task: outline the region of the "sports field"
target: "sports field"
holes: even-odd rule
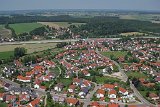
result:
[[[9,24],[9,26],[15,30],[16,34],[24,33],[25,32],[29,32],[39,27],[44,26],[42,24],[38,23],[18,23],[14,24]]]

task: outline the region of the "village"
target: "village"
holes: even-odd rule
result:
[[[63,105],[67,106],[90,107],[155,107],[160,104],[160,94],[158,90],[160,90],[160,61],[159,63],[160,58],[159,54],[160,48],[159,39],[144,39],[138,38],[132,39],[128,38],[116,40],[106,39],[100,38],[102,39],[91,39],[81,40],[63,47],[63,50],[55,54],[52,54],[53,50],[50,50],[48,55],[45,57],[40,57],[36,59],[36,63],[31,61],[26,63],[22,62],[21,58],[14,61],[12,65],[5,65],[2,70],[3,72],[0,78],[0,85],[1,89],[0,96],[0,100],[8,104],[8,107],[32,107],[39,106],[46,107],[47,103],[51,103],[51,101],[55,104]],[[117,56],[116,52],[123,52],[126,54]],[[114,54],[109,54],[106,52],[111,52]]]

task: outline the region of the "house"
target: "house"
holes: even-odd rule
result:
[[[109,91],[114,89],[116,86],[111,84],[104,84],[102,87],[102,89]]]
[[[32,94],[34,92],[29,88],[23,88],[13,87],[9,90],[10,94],[14,95],[25,94]]]
[[[158,100],[159,98],[159,96],[158,95],[154,93],[150,93],[149,96],[152,100]]]
[[[90,107],[106,107],[106,105],[99,104],[98,102],[94,101],[95,102],[91,102]]]
[[[10,90],[9,89],[11,85],[12,84],[6,83],[4,85],[4,89],[6,90]]]
[[[119,105],[114,103],[110,103],[109,105],[108,103],[108,107],[119,107]]]
[[[8,103],[14,100],[16,100],[16,95],[6,95],[6,97],[5,102]]]
[[[62,83],[57,83],[59,84],[55,85],[54,90],[59,92],[62,91],[62,90],[64,86]]]
[[[121,87],[119,87],[119,93],[120,93],[124,95],[128,95],[128,91],[125,89]]]
[[[43,81],[51,81],[52,78],[51,77],[47,75],[48,76],[43,76]]]
[[[40,100],[41,99],[37,98],[35,99],[29,103],[27,107],[37,107],[39,105],[40,101]]]
[[[89,91],[90,90],[86,87],[84,88],[82,88],[80,93],[79,91],[78,97],[79,96],[82,98],[84,98],[87,94]]]
[[[80,81],[82,84],[82,80],[77,78],[74,78],[73,80],[73,84],[77,86],[80,85]]]
[[[24,77],[20,75],[18,77],[17,75],[17,80],[23,82],[31,82],[31,77]]]
[[[82,88],[86,87],[90,88],[91,86],[91,82],[87,80],[83,80],[83,82],[80,87]]]
[[[109,91],[108,92],[108,96],[111,100],[112,98],[115,99],[117,94],[115,90],[111,90]]]
[[[47,88],[44,86],[40,86],[39,89],[42,89],[40,90],[45,91]]]
[[[19,101],[29,101],[30,100],[30,96],[27,94],[20,94],[19,97]]]
[[[101,98],[105,96],[105,91],[101,89],[98,89],[96,93],[96,97],[99,98]]]
[[[74,98],[66,98],[66,103],[70,106],[75,106],[79,105],[79,100]]]
[[[40,88],[40,83],[36,82],[34,86],[35,90],[36,89]]]
[[[95,101],[91,103],[90,106],[93,107],[99,107],[99,103]]]
[[[85,76],[89,77],[90,75],[90,73],[88,71],[84,70],[82,72],[84,75]]]
[[[155,81],[160,83],[160,76],[158,77],[157,78],[156,76]]]
[[[0,101],[3,101],[4,99],[5,94],[4,93],[0,93]]]
[[[68,89],[68,92],[73,93],[76,87],[76,85],[70,85]]]

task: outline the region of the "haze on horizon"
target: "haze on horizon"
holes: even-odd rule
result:
[[[13,10],[27,10],[44,9],[106,9],[127,10],[143,10],[148,11],[146,10],[156,11],[160,11],[160,0],[0,0],[0,11]]]

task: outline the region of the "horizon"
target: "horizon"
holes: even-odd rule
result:
[[[142,1],[136,0],[118,0],[120,1],[115,0],[109,1],[111,0],[103,0],[99,1],[95,0],[86,0],[88,1],[80,0],[67,0],[69,1],[63,0],[44,0],[46,1],[41,0],[37,1],[29,0],[11,0],[13,1],[7,0],[1,0],[0,7],[0,11],[10,11],[27,10],[67,10],[80,10],[78,9],[85,10],[94,10],[92,9],[101,10],[124,10],[141,11],[160,11],[160,0],[140,0]]]

